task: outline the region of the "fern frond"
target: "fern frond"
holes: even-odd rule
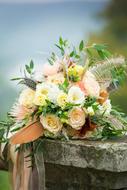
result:
[[[109,90],[112,90],[113,88],[117,88],[117,81],[118,83],[120,82],[116,80],[118,80],[120,76],[115,78],[118,78],[116,79],[115,79],[113,71],[114,72],[116,73],[120,71],[118,70],[122,68],[126,65],[127,66],[125,63],[125,59],[122,57],[116,57],[118,58],[113,58],[111,59],[98,64],[95,66],[89,68],[90,72],[92,72],[95,76],[97,80],[100,84],[101,87],[104,88],[109,88]],[[122,71],[119,75],[121,74],[121,78],[122,76]],[[125,70],[124,71],[125,73]]]

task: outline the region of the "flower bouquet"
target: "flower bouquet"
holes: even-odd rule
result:
[[[125,59],[122,57],[113,57],[105,45],[99,44],[93,44],[90,46],[86,46],[82,40],[77,48],[76,48],[66,40],[64,40],[60,37],[56,47],[60,50],[60,54],[56,55],[56,53],[52,52],[51,56],[48,60],[48,63],[44,64],[40,73],[36,73],[34,67],[34,62],[31,60],[30,64],[25,65],[24,76],[12,79],[13,80],[18,80],[18,83],[24,86],[24,87],[14,105],[8,115],[10,120],[7,122],[1,122],[1,140],[5,142],[6,140],[10,145],[10,156],[14,163],[13,174],[13,179],[20,180],[15,176],[22,176],[21,171],[21,166],[17,167],[19,163],[29,170],[26,166],[29,163],[25,161],[29,156],[32,167],[34,167],[34,160],[39,172],[40,170],[37,160],[39,153],[36,152],[40,146],[43,138],[57,138],[62,140],[77,139],[89,139],[93,140],[100,139],[105,139],[123,136],[127,134],[127,118],[124,113],[122,113],[115,107],[111,105],[111,101],[109,97],[110,92],[118,88],[121,83],[125,80],[127,65]],[[16,147],[17,156],[12,156],[12,150]],[[15,183],[15,189],[20,187],[22,183]],[[30,178],[30,172],[27,171],[26,178]],[[28,189],[28,179],[25,187]]]

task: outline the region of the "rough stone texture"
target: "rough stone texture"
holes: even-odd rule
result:
[[[127,138],[114,141],[91,141],[81,140],[83,141],[75,140],[67,142],[56,140],[44,140],[43,143],[44,157],[46,169],[46,174],[47,190],[111,190],[116,189],[123,190],[127,190]]]
[[[127,187],[127,174],[126,172],[120,173],[109,172],[105,171],[101,171],[93,169],[89,169],[79,168],[68,166],[64,166],[52,164],[46,164],[46,173],[47,189],[50,190],[101,190],[122,189],[126,187]]]

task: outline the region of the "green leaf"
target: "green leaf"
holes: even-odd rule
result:
[[[34,63],[32,59],[30,62],[30,68],[33,69],[34,67]]]
[[[59,40],[59,44],[62,46],[64,43],[62,37],[60,37]]]
[[[80,58],[80,55],[76,54],[78,55],[75,55],[75,58],[78,59]]]
[[[20,77],[16,77],[18,78],[12,78],[11,81],[19,80],[23,79]]]
[[[107,49],[106,50],[107,46],[103,44],[93,44],[92,47],[93,48],[96,50],[101,59],[103,59],[103,60],[110,57],[111,55],[111,54]]]
[[[111,57],[111,54],[108,50],[104,49],[102,50],[106,58],[107,57]]]
[[[92,51],[88,48],[86,48],[86,52],[87,52],[89,57],[92,57]]]
[[[49,59],[48,58],[48,62],[51,64],[49,65],[53,65],[53,61]]]
[[[69,83],[67,79],[65,79],[63,83],[64,84],[59,84],[59,88],[65,92],[67,92],[67,88],[69,85]]]
[[[19,130],[20,129],[22,128],[20,127],[18,127],[14,129],[9,132],[14,132]]]
[[[67,88],[69,85],[69,83],[67,79],[65,79],[63,85]]]
[[[69,80],[73,81],[74,82],[78,82],[80,79],[80,77],[78,76],[71,75],[70,77],[69,75]]]
[[[60,45],[55,44],[55,46],[61,50],[61,54],[64,55],[64,48],[59,46]]]
[[[70,57],[73,57],[75,53],[73,50],[70,54]]]
[[[52,59],[54,61],[56,61],[56,56],[54,52],[52,52],[51,60]]]
[[[98,50],[97,49],[98,55],[102,58],[100,59],[105,59],[106,57],[104,53],[102,52],[104,51]]]
[[[111,55],[112,54],[108,51],[103,49],[104,50],[97,50],[97,51],[99,55],[103,60],[110,57]]]
[[[61,50],[62,49],[61,46],[60,46],[57,44],[54,45]]]
[[[64,46],[67,46],[68,42],[68,40],[64,40]]]
[[[93,48],[100,51],[100,50],[108,48],[107,47],[107,46],[103,44],[95,44],[95,42],[92,46]]]
[[[79,47],[79,51],[82,51],[84,47],[84,44],[83,39],[80,43]]]
[[[26,70],[30,75],[31,73],[31,68],[27,65],[25,65]]]

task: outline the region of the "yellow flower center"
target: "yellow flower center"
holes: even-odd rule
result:
[[[48,94],[48,90],[46,89],[42,89],[41,92],[42,94],[47,95]]]
[[[54,119],[50,116],[48,116],[47,119],[47,123],[50,127],[55,128],[56,128],[57,124],[55,120],[56,119]]]
[[[57,101],[58,105],[64,107],[67,101],[67,94],[63,93],[59,95],[57,99]]]
[[[78,100],[78,96],[74,95],[73,96],[73,101],[74,101]]]
[[[79,113],[75,112],[73,114],[73,118],[75,118],[75,120],[79,120],[80,118],[80,117]]]

